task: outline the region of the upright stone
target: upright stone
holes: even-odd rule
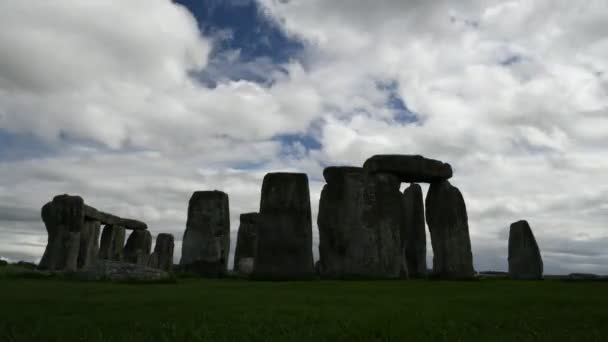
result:
[[[102,233],[99,254],[99,259],[108,260],[119,261],[123,261],[123,250],[125,242],[125,228],[117,225],[110,225],[105,226]]]
[[[236,272],[247,275],[253,271],[254,259],[255,259],[257,243],[256,239],[257,233],[256,233],[258,221],[258,213],[246,213],[240,215],[240,223],[238,231],[233,270]]]
[[[155,268],[170,272],[173,266],[174,242],[174,237],[170,234],[162,233],[157,236],[154,251],[150,258],[149,267]]]
[[[401,237],[402,245],[405,249],[407,266],[410,277],[425,277],[427,272],[426,255],[426,235],[423,198],[422,190],[419,184],[413,183],[404,190],[403,197],[405,221],[401,231]]]
[[[447,181],[441,181],[430,185],[426,199],[426,218],[430,232],[433,251],[433,275],[438,278],[449,279],[465,279],[472,278],[474,273],[466,207],[463,197],[458,188],[454,187]]]
[[[543,263],[539,248],[532,231],[527,221],[523,220],[511,224],[510,229],[508,247],[508,259],[509,275],[511,279],[526,280],[537,280],[542,279],[543,271]]]
[[[312,224],[308,178],[306,174],[298,173],[269,173],[264,177],[262,189],[257,237],[257,248],[252,277],[256,279],[308,279],[314,277],[312,246]]]
[[[189,202],[186,228],[183,239],[181,264],[185,270],[198,273],[207,276],[221,276],[227,272],[228,255],[230,246],[230,224],[228,195],[220,191],[197,191],[192,196]]]
[[[414,182],[424,182],[428,183],[437,182],[451,178],[453,173],[450,165],[437,160],[429,159],[419,155],[375,155],[364,162],[364,167],[370,174],[381,173],[389,173],[395,175],[403,182],[413,183]]]
[[[324,176],[327,182],[322,191],[319,205],[318,224],[320,236],[320,258],[318,270],[324,278],[347,278],[354,277],[377,278],[395,278],[407,276],[407,272],[400,236],[400,232],[404,223],[403,216],[402,196],[399,190],[400,183],[397,177],[387,174],[368,175],[362,168],[348,167],[329,167],[324,170]]]
[[[97,260],[99,249],[100,222],[93,220],[85,220],[80,236],[80,247],[78,259],[78,269],[93,266]]]
[[[84,225],[84,202],[82,198],[78,196],[60,195],[55,197],[52,201],[44,205],[41,212],[41,215],[46,227],[48,235],[48,240],[46,248],[42,258],[39,264],[39,269],[54,270],[61,270],[74,271],[77,269],[80,246],[80,235]]]
[[[150,232],[147,230],[134,230],[130,235],[127,241],[123,252],[124,260],[127,262],[144,266],[148,265],[151,249],[152,238]]]

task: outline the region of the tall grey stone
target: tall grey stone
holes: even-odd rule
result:
[[[318,269],[322,277],[333,278],[365,277],[370,278],[395,278],[407,276],[407,269],[405,264],[403,248],[401,244],[400,232],[404,223],[402,196],[399,190],[400,183],[398,178],[389,174],[381,174],[370,175],[361,168],[349,167],[329,167],[324,170],[324,176],[327,182],[322,191],[319,206],[318,223],[320,238],[319,252],[320,258]]]
[[[149,259],[151,250],[152,239],[151,234],[148,230],[134,230],[129,236],[125,245],[123,252],[124,260],[127,262],[144,266],[148,264]]]
[[[447,180],[430,184],[426,200],[426,220],[429,227],[433,252],[433,276],[445,279],[465,279],[472,278],[474,273],[466,207],[465,202],[459,189],[453,186]]]
[[[511,279],[528,280],[535,280],[542,279],[543,271],[543,262],[538,245],[531,229],[527,221],[521,220],[511,224],[509,233],[508,252],[508,259],[509,275]]]
[[[256,253],[257,241],[256,242],[258,218],[258,213],[246,213],[240,215],[240,223],[238,231],[234,262],[234,271],[243,274],[250,274],[253,270],[253,266]]]
[[[365,161],[364,167],[368,172],[373,174],[378,173],[389,173],[398,177],[403,182],[413,183],[416,182],[424,182],[428,183],[437,182],[448,179],[452,177],[452,169],[450,165],[437,160],[429,159],[419,155],[375,155]]]
[[[100,221],[86,220],[85,221],[80,234],[80,245],[78,259],[78,269],[93,266],[97,260],[99,249]]]
[[[407,266],[410,277],[425,277],[427,272],[426,255],[426,234],[423,197],[421,186],[413,182],[409,187],[404,190],[403,195],[405,221],[401,231],[401,240],[405,250]]]
[[[252,277],[256,279],[273,279],[277,280],[296,279],[306,279],[314,277],[312,246],[312,224],[308,178],[306,174],[298,173],[269,173],[264,178],[262,187],[258,226],[257,227],[257,248]]]
[[[46,248],[42,258],[39,264],[39,269],[54,270],[62,270],[73,271],[77,269],[80,246],[80,236],[84,223],[84,202],[82,198],[78,196],[70,196],[66,194],[54,197],[52,201],[44,205],[41,211],[41,215],[46,227],[48,235],[48,240]]]
[[[125,242],[125,228],[121,226],[115,225],[106,225],[103,230],[101,237],[100,247],[99,254],[99,259],[107,260],[122,261],[123,259],[123,250]]]
[[[183,238],[181,264],[185,270],[198,273],[207,276],[221,276],[227,272],[228,255],[230,247],[230,224],[228,195],[220,191],[198,191],[193,193],[189,202],[186,228]]]
[[[157,236],[154,251],[150,257],[149,266],[150,267],[159,269],[164,270],[169,272],[172,271],[173,264],[174,246],[174,238],[172,234],[162,233]]]

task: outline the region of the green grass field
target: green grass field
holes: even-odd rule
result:
[[[518,282],[503,280],[486,280],[466,282],[414,281],[360,281],[254,282],[232,279],[221,280],[179,279],[175,284],[139,284],[91,283],[52,279],[0,276],[0,341],[321,341],[608,341],[608,282],[566,282],[562,281]]]

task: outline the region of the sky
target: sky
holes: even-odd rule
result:
[[[278,171],[306,172],[309,176],[313,217],[316,222],[323,168],[330,165],[361,165],[371,155],[388,153],[417,154],[451,163],[455,173],[450,182],[461,190],[467,205],[475,269],[506,271],[509,223],[528,219],[540,247],[546,273],[590,272],[608,274],[608,24],[608,4],[605,0],[437,1],[409,0],[250,0],[12,1],[0,1],[0,258],[37,262],[45,249],[47,235],[39,209],[57,193],[81,194],[87,203],[103,211],[146,221],[153,235],[165,232],[176,236],[175,259],[179,259],[189,197],[196,190],[222,190],[229,194],[233,250],[240,213],[257,212],[263,175]],[[315,256],[319,236],[313,225]],[[428,242],[429,266],[433,254]]]

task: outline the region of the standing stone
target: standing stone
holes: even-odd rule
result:
[[[134,230],[130,235],[127,241],[123,251],[124,259],[127,262],[144,266],[148,265],[151,249],[152,238],[150,232],[147,230]]]
[[[99,249],[100,222],[91,220],[85,220],[82,230],[80,234],[80,247],[78,259],[78,268],[85,268],[94,265],[97,260]]]
[[[257,236],[257,248],[252,276],[256,279],[308,279],[314,277],[312,246],[312,224],[308,178],[306,174],[298,173],[269,173],[264,178],[262,188]]]
[[[107,260],[122,261],[123,259],[123,250],[125,242],[125,228],[117,225],[106,225],[103,230],[101,237],[101,240],[99,254],[99,259]]]
[[[449,279],[465,279],[472,278],[474,273],[466,207],[463,197],[459,189],[453,186],[447,181],[441,181],[430,185],[426,199],[426,218],[430,232],[433,251],[433,275],[438,278]]]
[[[523,220],[511,224],[510,229],[508,247],[508,253],[509,275],[512,279],[525,280],[537,280],[542,279],[543,269],[543,263],[539,248],[532,231],[527,221]]]
[[[234,262],[234,271],[243,274],[250,274],[253,270],[254,259],[255,259],[257,243],[256,238],[256,232],[258,221],[258,213],[246,213],[240,215],[240,225],[238,231]]]
[[[318,270],[324,278],[347,278],[354,277],[377,278],[390,278],[407,277],[407,272],[400,236],[400,232],[404,223],[402,197],[399,189],[400,183],[397,177],[387,174],[368,175],[362,168],[346,167],[330,167],[325,169],[324,176],[327,182],[322,191],[319,207],[318,224],[320,236],[320,260]]]
[[[162,233],[157,236],[154,251],[151,256],[148,266],[154,268],[164,270],[169,272],[172,271],[173,264],[174,244],[174,237],[170,234]]]
[[[403,197],[405,219],[405,223],[402,227],[401,236],[402,246],[405,248],[407,267],[410,277],[425,277],[427,272],[426,255],[426,234],[424,212],[424,207],[422,190],[419,184],[413,183],[404,190]]]
[[[223,276],[227,271],[228,254],[230,247],[230,224],[228,195],[220,191],[196,191],[192,196],[189,202],[186,228],[183,238],[181,264],[185,270],[198,273],[207,276]]]
[[[52,201],[44,205],[41,212],[41,215],[46,227],[48,235],[48,240],[46,248],[42,258],[39,264],[39,269],[75,271],[78,265],[78,259],[80,247],[80,236],[84,223],[84,202],[82,198],[78,196],[60,195],[55,197]]]

